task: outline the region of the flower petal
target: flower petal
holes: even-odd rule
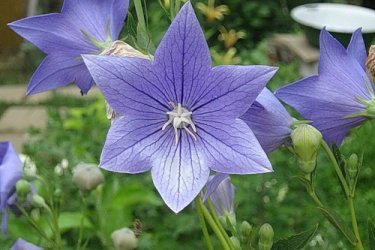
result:
[[[339,86],[344,83],[342,82],[337,83],[337,79],[333,84],[332,81],[333,79],[329,77],[319,76],[312,76],[288,85],[277,90],[276,96],[289,105],[293,107],[304,117],[313,121],[312,125],[322,132],[325,139],[328,143],[334,142],[338,145],[340,145],[343,139],[352,125],[360,123],[364,121],[364,118],[343,118],[348,115],[359,112],[365,109],[364,105],[358,101],[353,93],[348,93]],[[335,82],[337,86],[333,86]]]
[[[357,58],[353,58],[337,40],[327,31],[323,29],[320,35],[320,58],[318,67],[319,75],[324,75],[328,79],[327,83],[335,89],[338,88],[341,92],[345,92],[353,97],[358,96],[367,99],[371,99],[369,88],[371,88],[371,83],[366,73],[363,69],[364,65],[360,65]]]
[[[152,166],[152,162],[151,158],[159,148],[167,142],[169,143],[169,139],[168,134],[161,130],[165,120],[142,118],[135,118],[127,116],[115,119],[108,133],[107,138],[102,153],[100,167],[113,172],[130,173],[140,173],[149,170]]]
[[[227,174],[222,173],[218,173],[214,175],[209,177],[209,179],[206,185],[206,191],[203,196],[202,199],[204,203],[210,195],[216,190],[222,181],[223,181],[230,176]]]
[[[75,80],[75,78],[84,73],[88,74],[88,71],[83,62],[82,59],[78,60],[72,60],[71,58],[61,54],[56,54],[52,55],[48,55],[42,62],[34,73],[30,81],[27,91],[27,95],[42,92],[48,90],[55,89],[67,85]],[[90,88],[93,81],[91,77],[90,77],[87,84],[90,84]]]
[[[9,26],[12,30],[35,45],[44,52],[48,54],[57,52],[62,54],[78,56],[82,53],[91,53],[97,51],[97,48],[91,43],[89,41],[78,28],[71,23],[69,19],[58,13],[53,13],[37,16],[29,17],[10,23]]]
[[[124,23],[125,17],[127,13],[129,2],[128,0],[78,0],[65,0],[62,10],[62,14],[69,17],[72,23],[73,23],[81,29],[100,41],[106,41],[107,28],[109,24],[112,40],[118,39],[118,36]]]
[[[366,70],[365,64],[367,56],[366,49],[361,30],[359,27],[353,34],[350,42],[347,49],[348,54],[352,57],[355,58],[363,69]]]
[[[293,121],[292,117],[289,114],[283,106],[271,92],[266,88],[259,95],[256,100],[250,108],[245,114],[241,116],[241,119],[244,120],[254,133],[260,143],[262,147],[267,153],[272,151],[279,147],[291,133],[291,125]]]
[[[277,68],[266,66],[231,66],[222,66],[214,67],[206,84],[202,86],[197,98],[196,97],[197,102],[193,104],[192,111],[195,119],[220,120],[224,117],[233,119],[237,118],[247,111],[256,98],[277,70]]]
[[[211,69],[211,60],[209,50],[205,38],[190,2],[183,6],[160,43],[155,53],[155,68],[157,73],[163,81],[160,81],[169,99],[168,101],[182,104],[186,107],[190,107],[193,102],[197,99],[197,94],[203,85]]]
[[[201,151],[208,157],[207,164],[211,170],[218,172],[230,174],[249,174],[264,173],[272,171],[272,167],[266,155],[255,136],[245,122],[239,119],[228,121],[226,118],[221,121],[209,122],[200,120],[196,122],[197,130],[197,139],[196,143]]]
[[[151,171],[154,184],[167,205],[176,213],[180,211],[193,201],[193,200],[199,193],[207,182],[210,171],[206,163],[206,156],[196,146],[196,142],[184,131],[180,130],[180,139],[177,145],[175,143],[173,133],[166,133],[169,138],[169,142],[166,142],[162,149],[156,153],[153,159],[153,167]]]
[[[165,112],[170,111],[168,104],[168,100],[165,95],[160,89],[160,84],[158,78],[153,74],[151,61],[146,59],[122,57],[104,56],[92,56],[84,55],[83,58],[91,74],[111,107],[118,113],[124,115],[149,116],[147,115],[164,116],[166,120]]]

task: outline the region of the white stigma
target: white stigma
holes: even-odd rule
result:
[[[176,144],[178,143],[179,139],[179,133],[178,129],[183,129],[190,134],[193,139],[197,140],[195,133],[196,133],[196,128],[191,118],[192,112],[181,106],[180,102],[176,105],[173,103],[169,103],[172,105],[173,109],[172,111],[166,112],[166,113],[169,117],[168,121],[163,125],[162,130],[165,130],[168,126],[170,124],[173,126],[175,134],[175,140]]]

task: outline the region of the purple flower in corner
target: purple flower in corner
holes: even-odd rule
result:
[[[128,5],[128,0],[65,0],[62,9],[61,13],[46,14],[22,19],[9,24],[10,28],[42,50],[47,56],[39,66],[31,79],[27,90],[27,94],[33,94],[62,87],[70,83],[75,82],[82,92],[86,94],[92,86],[94,82],[82,60],[81,54],[100,54],[104,48],[110,46],[111,42],[117,39],[122,28],[127,11]]]
[[[203,197],[203,201],[205,201],[209,198],[211,200],[216,212],[219,216],[223,216],[225,214],[230,214],[233,212],[235,187],[231,182],[229,175],[220,173],[213,176],[210,176],[209,180],[206,185],[207,189]]]
[[[263,149],[268,153],[276,149],[284,143],[286,139],[290,136],[293,119],[280,102],[266,87],[260,94],[247,112],[240,117],[242,118],[252,130],[259,141]]]
[[[239,117],[247,110],[275,72],[276,68],[265,66],[221,66],[213,68],[207,44],[190,2],[182,7],[158,47],[153,61],[139,58],[92,56],[83,56],[86,64],[109,104],[121,117],[114,121],[108,133],[101,157],[101,167],[110,171],[134,174],[150,170],[156,188],[166,203],[173,211],[178,212],[188,205],[199,193],[208,180],[210,170],[231,174],[252,174],[272,171],[271,164],[251,130]]]
[[[9,249],[12,250],[41,250],[43,249],[35,245],[20,238],[13,244],[13,246]]]
[[[327,30],[323,29],[320,35],[320,57],[318,71],[318,75],[311,76],[281,88],[276,92],[276,96],[286,103],[292,106],[304,117],[313,121],[312,125],[321,131],[325,140],[330,144],[333,143],[340,145],[350,129],[359,125],[367,119],[375,117],[375,99],[373,87],[365,69],[366,51],[362,36],[360,29],[354,32],[346,50]]]
[[[13,199],[12,197],[15,192],[15,187],[16,183],[22,176],[22,164],[17,153],[10,142],[0,142],[0,212],[2,216],[2,224],[1,228],[3,234],[6,234],[7,224],[8,207]]]

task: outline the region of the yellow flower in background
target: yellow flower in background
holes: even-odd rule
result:
[[[206,20],[210,22],[214,21],[216,18],[217,20],[221,20],[225,17],[223,16],[229,14],[229,10],[228,6],[224,5],[220,5],[216,7],[215,6],[215,0],[208,0],[208,1],[207,5],[203,3],[197,3],[197,5],[196,6],[199,11],[206,16]]]
[[[220,35],[218,36],[218,40],[224,42],[225,48],[229,49],[229,48],[233,47],[236,42],[240,39],[241,39],[245,38],[246,34],[244,31],[235,31],[234,29],[230,29],[229,32],[225,27],[221,26],[219,27]]]
[[[215,65],[226,65],[237,64],[241,63],[241,58],[236,56],[237,51],[236,49],[232,47],[233,48],[228,49],[226,53],[225,54],[221,54],[215,51],[216,50],[211,50],[211,54]]]

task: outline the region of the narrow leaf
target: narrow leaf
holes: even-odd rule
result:
[[[348,228],[344,221],[343,221],[341,217],[340,217],[332,211],[328,210],[327,208],[319,207],[318,207],[326,218],[330,221],[332,225],[336,227],[339,231],[343,233],[346,238],[353,244],[355,244],[357,243],[357,239],[356,237],[350,228]]]
[[[368,222],[368,226],[369,242],[369,249],[371,250],[375,250],[375,225],[369,218]]]
[[[282,250],[289,249],[287,250],[302,249],[309,242],[316,232],[317,228],[318,228],[318,224],[315,225],[315,226],[310,229],[307,230],[295,235],[293,235],[285,239],[278,240],[278,241],[273,244],[272,250]]]

